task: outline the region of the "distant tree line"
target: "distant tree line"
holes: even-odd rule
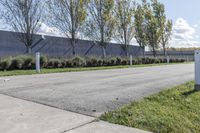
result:
[[[133,0],[43,0],[1,0],[0,3],[2,5],[1,16],[12,28],[16,32],[21,32],[22,34],[15,35],[27,48],[27,53],[31,54],[32,48],[35,46],[34,41],[34,34],[37,34],[43,22],[47,23],[63,32],[66,37],[71,38],[72,54],[76,56],[76,51],[75,46],[80,36],[84,36],[84,38],[92,40],[102,48],[102,56],[106,58],[106,48],[109,43],[108,42],[114,41],[120,43],[123,50],[129,57],[129,46],[135,39],[141,48],[149,47],[153,52],[155,57],[158,49],[163,49],[163,53],[165,56],[172,32],[172,21],[167,19],[164,5],[157,0],[152,0],[148,2],[144,0],[138,3]]]
[[[191,47],[189,48],[178,48],[170,47],[165,50],[170,51],[191,51],[200,50],[200,48]]]

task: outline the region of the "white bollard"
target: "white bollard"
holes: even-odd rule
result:
[[[168,65],[170,62],[170,58],[171,57],[167,56],[167,61]]]
[[[131,54],[130,59],[130,66],[134,65],[133,64],[133,58]]]
[[[188,56],[187,57],[187,62],[191,61],[190,60]]]
[[[195,53],[195,90],[200,90],[200,50],[196,50]]]
[[[38,51],[36,54],[36,72],[39,73],[40,73],[40,53]]]

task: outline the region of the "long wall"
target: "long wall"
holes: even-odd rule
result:
[[[47,36],[45,36],[46,39],[38,44],[37,46],[32,49],[33,53],[38,52],[39,52],[44,55],[55,56],[71,56],[72,54],[72,48],[70,43],[70,39],[66,38]],[[5,56],[12,56],[16,55],[25,54],[26,52],[26,48],[24,44],[17,40],[15,36],[14,37],[14,33],[5,31],[0,31],[0,57]],[[76,47],[75,45],[76,54],[82,56],[87,55],[102,56],[102,50],[100,46],[98,45],[93,45],[96,44],[92,41],[82,40],[77,40]],[[106,47],[106,51],[107,55],[112,56],[125,56],[124,52],[119,44],[109,43],[107,49]],[[130,54],[134,56],[139,56],[143,54],[143,49],[137,46],[134,46],[130,45],[129,50]],[[41,37],[42,36],[37,35],[36,36],[35,42],[39,41]]]
[[[182,58],[189,59],[189,61],[194,61],[194,51],[166,51],[166,55],[172,58]],[[150,56],[151,57],[152,56],[153,58],[153,52],[149,51],[147,52],[145,52],[145,56]],[[163,57],[163,51],[157,51],[157,56],[159,56]]]

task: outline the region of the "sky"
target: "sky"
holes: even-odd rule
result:
[[[173,21],[173,34],[170,43],[170,47],[200,47],[200,0],[158,0],[165,5],[167,17]],[[47,24],[43,23],[42,24],[41,28],[39,32],[41,34],[57,36],[62,36],[62,33],[57,30],[56,28],[48,26]],[[10,30],[9,25],[5,24],[0,18],[0,30]]]
[[[173,20],[173,34],[172,39],[170,43],[170,46],[177,47],[200,47],[200,0],[161,0],[159,1],[165,5],[167,17]]]

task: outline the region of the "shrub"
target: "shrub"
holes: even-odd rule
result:
[[[148,58],[142,58],[141,61],[142,59],[142,64],[148,64]]]
[[[73,64],[72,64],[71,60],[67,59],[65,61],[65,67],[73,67]]]
[[[159,61],[160,63],[164,63],[164,60],[160,58]]]
[[[88,57],[90,58],[86,58],[86,66],[90,67],[101,66],[100,64],[99,66],[98,58],[94,57]]]
[[[97,60],[98,64],[98,66],[103,66],[103,62],[104,62],[102,58],[98,58],[98,62]]]
[[[62,64],[60,60],[58,59],[50,59],[48,63],[48,64],[47,68],[61,68],[62,66]]]
[[[48,58],[45,56],[41,56],[40,59],[41,67],[45,68],[48,64]]]
[[[143,60],[139,58],[138,60],[138,64],[143,64],[142,61]],[[145,62],[144,64],[146,64]]]
[[[23,68],[24,60],[26,58],[19,57],[15,57],[17,58],[12,59],[11,64],[9,69],[13,70],[22,69]]]
[[[120,57],[116,57],[116,65],[121,65],[122,63],[122,58]]]
[[[70,60],[71,62],[73,67],[77,67],[86,66],[86,62],[85,59],[78,56],[75,57],[74,57]]]
[[[132,65],[136,65],[137,64],[137,60],[135,59],[133,59],[132,63],[134,64]]]
[[[108,66],[112,66],[116,65],[117,59],[115,57],[111,57],[106,60],[108,62],[106,63]]]
[[[129,58],[117,57],[109,57],[105,58],[95,57],[80,57],[78,56],[66,59],[67,58],[49,58],[46,56],[41,56],[41,67],[44,68],[56,68],[75,67],[89,67],[106,66],[125,65],[129,65]],[[34,69],[35,67],[35,57],[31,56],[23,55],[21,56],[5,58],[0,60],[0,70],[5,70],[28,69]],[[164,58],[153,58],[145,57],[147,58],[142,57],[144,58],[134,58],[133,61],[133,65],[142,64],[147,64],[162,63],[166,63],[168,59]],[[170,61],[170,63],[180,62],[184,62],[187,60],[183,59],[171,58]]]
[[[65,59],[61,59],[61,68],[63,68],[67,67],[66,62],[66,60]]]
[[[11,64],[11,58],[7,58],[3,60],[2,59],[0,66],[1,70],[5,70],[4,71],[9,69]]]
[[[158,64],[160,63],[160,59],[155,59],[155,63]]]
[[[25,58],[23,66],[23,69],[34,69],[35,65],[35,59],[32,57],[29,57]]]
[[[186,62],[186,59],[181,59],[180,62]]]
[[[122,65],[128,65],[129,64],[129,60],[127,58],[123,58],[121,64]]]

